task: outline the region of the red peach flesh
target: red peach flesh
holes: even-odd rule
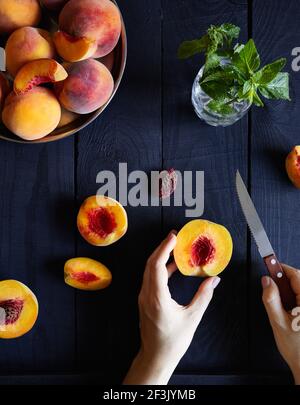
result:
[[[111,213],[106,209],[102,207],[94,209],[90,212],[89,213],[89,228],[93,233],[97,234],[102,238],[104,239],[114,231],[117,227],[117,223],[116,223],[114,215]]]
[[[201,236],[195,240],[192,245],[191,258],[191,264],[194,266],[203,266],[209,263],[213,260],[215,253],[215,248],[211,240],[205,236]]]

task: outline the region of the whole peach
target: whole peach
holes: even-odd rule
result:
[[[28,62],[39,59],[47,58],[52,59],[55,57],[55,48],[50,35],[46,30],[29,27],[23,27],[13,32],[8,39],[5,50],[6,52],[6,59],[7,71],[14,77],[22,66]]]
[[[59,29],[75,37],[84,37],[91,40],[96,40],[98,43],[98,48],[94,57],[101,57],[106,55],[111,52],[116,45],[119,39],[121,31],[121,21],[120,12],[113,2],[109,0],[70,0],[64,7],[59,16]]]
[[[67,71],[68,75],[67,79],[62,82],[56,84],[56,90],[59,100],[63,107],[70,111],[80,114],[84,114],[92,112],[104,105],[109,100],[114,88],[114,82],[111,74],[107,68],[101,63],[93,59],[89,59],[83,61],[67,64],[64,65]]]
[[[28,26],[35,26],[39,23],[41,15],[40,6],[38,0],[0,0],[0,34],[8,33],[8,34],[21,27]]]
[[[33,140],[41,138],[47,135],[57,127],[61,117],[61,109],[60,104],[51,90],[41,87],[36,87],[31,90],[21,95],[11,92],[6,99],[2,114],[2,119],[7,128],[15,134],[25,140]]]

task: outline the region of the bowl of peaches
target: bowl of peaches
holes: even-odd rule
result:
[[[117,91],[125,69],[127,50],[126,31],[120,10],[115,0],[0,0],[0,45],[5,66],[5,71],[0,72],[0,138],[14,142],[33,143],[49,142],[64,138],[84,128],[102,113]]]

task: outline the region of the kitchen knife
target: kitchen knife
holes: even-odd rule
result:
[[[290,310],[296,306],[295,295],[292,290],[288,279],[281,265],[276,256],[260,219],[253,203],[250,197],[246,187],[240,175],[239,170],[236,173],[236,186],[237,192],[242,209],[247,222],[254,239],[258,247],[259,252],[270,274],[270,275],[277,285],[279,289],[282,302],[285,309]]]

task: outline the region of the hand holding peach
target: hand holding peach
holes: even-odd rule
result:
[[[177,244],[174,250],[174,258],[179,270],[185,275],[205,277],[210,276],[216,276],[224,270],[228,264],[231,258],[233,248],[232,241],[230,234],[226,228],[222,226],[206,220],[198,219],[189,222],[179,231],[177,238]]]
[[[168,286],[168,279],[176,269],[175,262],[167,265],[171,252],[175,247],[177,238],[173,232],[169,235],[153,253],[148,260],[144,274],[143,283],[139,297],[140,324],[142,345],[140,350],[131,367],[125,379],[123,384],[166,384],[178,363],[188,348],[205,311],[211,301],[214,289],[221,280],[217,277],[208,278],[202,283],[189,305],[185,306],[180,305],[171,298]]]

